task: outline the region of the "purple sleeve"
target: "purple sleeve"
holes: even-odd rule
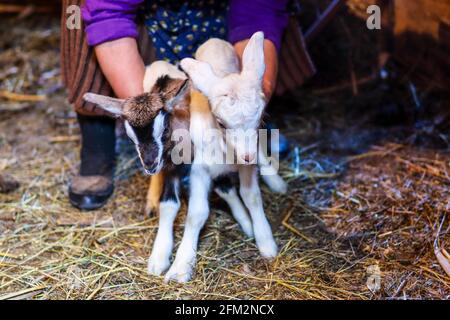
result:
[[[278,50],[280,49],[282,36],[288,21],[288,13],[286,8],[289,0],[230,0],[229,23],[229,41],[233,43],[250,38],[252,34],[258,31],[263,31],[266,39],[270,40],[274,43]]]
[[[85,4],[82,9],[82,14],[86,27],[87,41],[89,45],[94,46],[104,42],[126,37],[132,37],[136,38],[138,35],[137,27],[135,22],[136,12],[138,8],[143,2],[145,0],[86,0]]]

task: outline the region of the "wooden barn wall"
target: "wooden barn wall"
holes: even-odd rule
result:
[[[349,10],[357,16],[363,19],[367,18],[366,8],[371,4],[378,4],[382,8],[383,16],[383,30],[393,36],[391,50],[396,61],[403,66],[405,71],[416,81],[419,86],[447,90],[450,86],[450,30],[450,0],[348,0]]]

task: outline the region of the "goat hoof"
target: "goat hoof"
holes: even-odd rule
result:
[[[258,248],[260,252],[262,257],[266,259],[270,260],[274,259],[277,255],[278,253],[278,249],[276,243],[273,241],[269,241],[261,245],[258,245]]]
[[[167,259],[162,259],[151,257],[150,256],[148,263],[147,270],[150,275],[158,276],[162,275],[162,273],[168,269],[170,265],[170,261]]]
[[[288,185],[284,180],[284,179],[279,176],[276,176],[270,181],[269,186],[272,192],[280,194],[286,194],[288,190]]]
[[[281,194],[286,194],[288,190],[288,186],[286,182],[282,179],[280,177],[280,181],[277,182],[274,186],[273,192]]]
[[[164,282],[167,283],[173,280],[179,283],[185,283],[189,281],[191,279],[192,275],[192,268],[189,263],[185,263],[187,264],[175,265],[177,266],[173,265],[172,266],[167,273],[165,277]]]
[[[157,207],[147,203],[146,207],[145,208],[145,215],[148,217],[152,217],[157,216],[158,210],[158,208]]]

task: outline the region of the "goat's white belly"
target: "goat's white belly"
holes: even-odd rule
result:
[[[222,175],[238,171],[238,167],[237,165],[227,164],[209,164],[194,159],[194,160],[192,164],[193,168],[195,166],[200,167],[205,171],[207,172],[209,176],[213,179],[221,175]]]
[[[233,172],[237,172],[238,170],[237,166],[235,165],[229,165],[223,164],[221,165],[205,165],[206,169],[210,175],[213,179],[221,175],[222,175]]]

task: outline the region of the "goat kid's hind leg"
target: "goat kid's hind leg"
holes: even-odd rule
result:
[[[236,190],[228,176],[220,176],[214,179],[214,191],[227,203],[231,210],[232,214],[244,232],[249,238],[253,237],[253,231],[252,222]]]
[[[262,198],[258,182],[258,171],[256,165],[243,165],[239,167],[240,187],[240,194],[250,213],[253,223],[253,229],[257,246],[262,256],[269,259],[275,257],[278,251],[276,243],[275,243],[270,225],[265,215],[263,207]]]
[[[156,237],[153,246],[152,252],[148,261],[148,273],[154,275],[160,275],[170,267],[170,259],[173,247],[173,224],[178,212],[180,208],[179,189],[180,191],[180,177],[172,173],[167,175],[164,183],[164,187],[159,206],[159,225]]]
[[[207,219],[209,214],[209,209],[208,196],[211,183],[211,179],[209,175],[203,168],[193,165],[191,170],[190,179],[190,192],[187,217],[185,224],[185,228],[182,240],[173,263],[165,277],[165,282],[172,280],[182,283],[186,282],[190,280],[195,266],[197,249],[199,234]]]
[[[268,157],[264,153],[261,146],[259,146],[258,157],[258,166],[259,166],[262,179],[272,192],[283,194],[287,193],[288,185],[284,180],[278,173],[278,172],[269,161]]]

